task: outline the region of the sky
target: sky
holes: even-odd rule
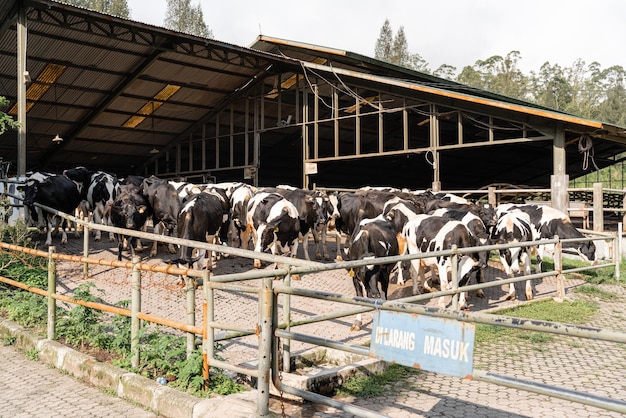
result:
[[[504,57],[511,51],[519,51],[521,58],[518,64],[522,72],[538,71],[545,62],[570,67],[578,58],[589,64],[597,60],[603,69],[616,65],[626,68],[626,25],[623,21],[626,14],[626,0],[526,0],[522,1],[490,0],[383,0],[327,0],[286,2],[273,0],[233,0],[229,1],[191,0],[192,5],[201,5],[205,22],[217,40],[245,47],[250,46],[259,34],[334,48],[373,57],[375,44],[386,18],[395,34],[400,27],[404,28],[410,53],[421,55],[433,71],[443,64],[455,66],[458,74],[463,67],[496,55]],[[162,27],[167,8],[167,0],[127,0],[133,20]]]

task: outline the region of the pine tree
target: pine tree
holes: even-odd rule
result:
[[[213,38],[213,34],[204,21],[201,5],[191,6],[191,0],[168,0],[167,14],[164,23],[165,27],[169,29],[194,35],[207,38]]]
[[[374,57],[379,60],[390,62],[392,56],[393,38],[393,32],[390,25],[388,18],[384,23],[383,27],[381,28],[379,37],[376,42],[375,47],[375,53]]]
[[[65,3],[108,14],[126,19],[130,18],[130,10],[126,0],[64,0]]]
[[[403,25],[399,29],[394,37],[388,18],[381,29],[380,34],[375,46],[375,58],[386,62],[424,72],[429,72],[427,62],[418,54],[410,54]]]

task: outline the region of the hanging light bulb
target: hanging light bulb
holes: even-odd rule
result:
[[[57,99],[57,95],[56,84],[55,84],[54,88],[55,116],[55,120],[58,121],[58,109],[57,105],[58,105]],[[54,138],[53,137],[52,142],[59,144],[63,142],[63,138],[58,134],[56,134]]]
[[[156,147],[155,135],[154,120],[154,101],[151,102],[152,107],[151,118],[151,128],[152,132],[153,148],[148,152],[151,154],[157,154],[160,152],[159,151]]]

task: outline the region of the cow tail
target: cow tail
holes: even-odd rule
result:
[[[398,251],[399,255],[405,255],[407,252],[407,247],[408,249],[406,237],[401,233],[397,233],[396,237],[398,244]]]

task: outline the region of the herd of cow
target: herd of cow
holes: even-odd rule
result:
[[[310,233],[314,237],[316,258],[330,260],[326,244],[326,231],[334,229],[345,238],[343,252],[338,238],[336,259],[360,260],[405,254],[429,253],[456,248],[478,247],[477,252],[463,255],[457,260],[457,275],[462,284],[475,276],[480,283],[489,257],[489,251],[479,251],[483,245],[532,241],[548,238],[585,238],[572,224],[567,215],[548,206],[507,204],[496,207],[486,204],[476,204],[451,194],[435,194],[428,191],[415,192],[390,188],[363,188],[353,192],[329,193],[284,186],[257,188],[241,182],[195,184],[150,177],[130,176],[120,180],[113,174],[76,167],[59,174],[35,173],[29,176],[24,189],[24,204],[42,229],[47,228],[46,246],[52,243],[51,232],[62,226],[62,244],[67,242],[64,222],[49,213],[44,214],[33,204],[38,203],[70,214],[79,209],[92,215],[93,221],[131,230],[142,230],[151,218],[155,233],[166,233],[189,240],[239,246],[259,252],[297,256],[299,241],[304,241],[304,257],[310,259],[307,240]],[[396,269],[398,284],[404,284],[407,271],[413,282],[413,292],[417,294],[418,286],[431,292],[433,284],[426,280],[425,271],[429,268],[438,277],[441,289],[447,288],[452,265],[450,256],[428,256],[405,263],[366,266],[350,269],[357,296],[386,299],[391,273]],[[536,269],[540,272],[544,246],[533,248],[512,247],[498,251],[507,277],[521,273],[530,274],[531,251],[537,253]],[[207,258],[204,251],[181,245],[177,249],[170,244],[170,252],[178,254],[176,263],[191,267],[210,268],[215,260]],[[566,244],[587,261],[595,260],[595,247],[592,240]],[[110,240],[117,240],[120,260],[125,243],[124,236],[111,234]],[[127,246],[132,255],[141,241],[130,238]],[[532,299],[532,288],[526,282],[526,299]],[[461,294],[459,308],[466,308],[466,296]],[[508,297],[515,299],[515,289],[511,284]],[[156,255],[158,247],[154,241],[150,256]],[[95,230],[95,240],[101,239],[100,231]],[[261,267],[261,260],[255,260],[254,267]],[[443,297],[438,304],[445,306]]]

